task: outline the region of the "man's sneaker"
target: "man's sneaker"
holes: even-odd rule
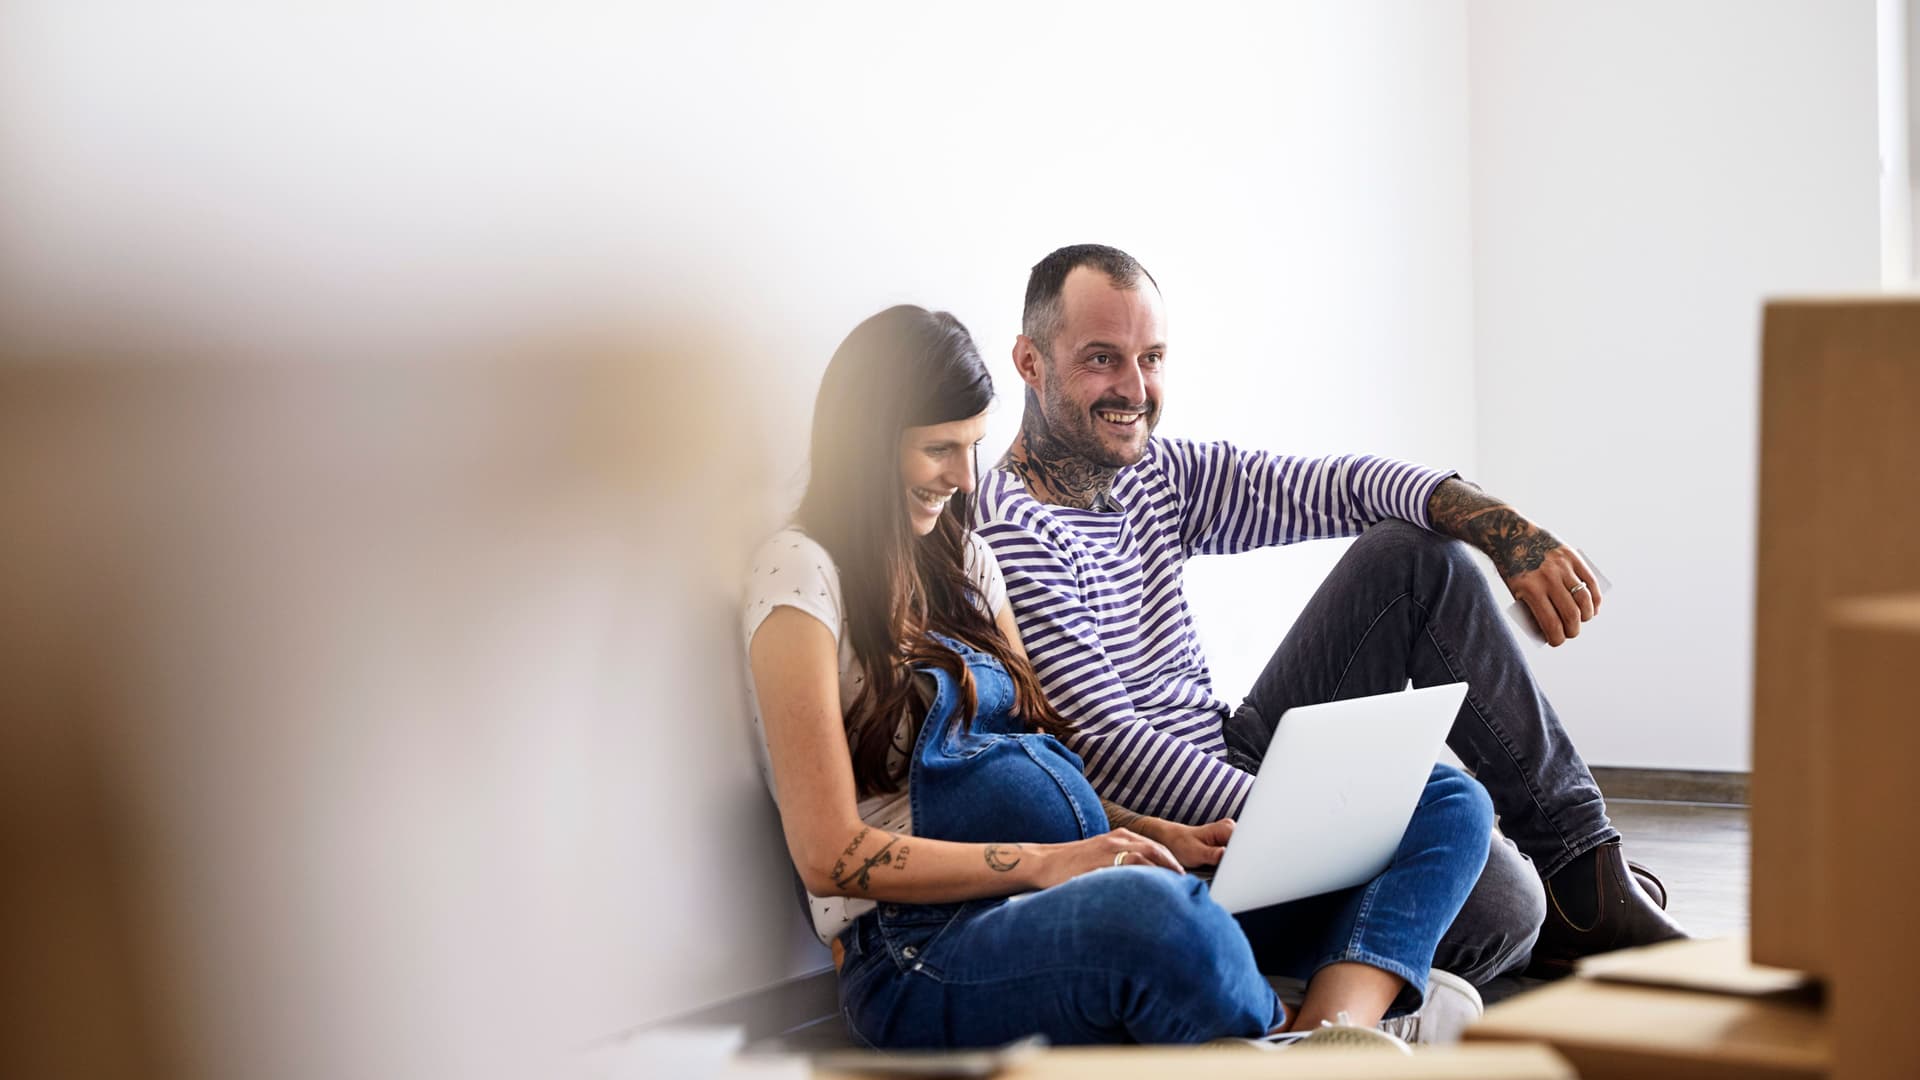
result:
[[[1484,1014],[1484,1005],[1478,992],[1469,982],[1449,972],[1432,968],[1425,1002],[1417,1012],[1384,1020],[1380,1024],[1381,1030],[1411,1044],[1451,1044],[1459,1042],[1465,1029]]]

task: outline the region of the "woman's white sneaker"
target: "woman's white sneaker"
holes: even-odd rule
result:
[[[1344,1022],[1345,1013],[1341,1013],[1342,1023],[1323,1021],[1320,1027],[1305,1034],[1291,1045],[1303,1049],[1361,1050],[1382,1051],[1409,1055],[1413,1053],[1406,1041],[1384,1029],[1385,1023],[1378,1027],[1366,1027]]]
[[[1467,981],[1449,972],[1433,968],[1429,974],[1429,984],[1425,1002],[1417,1012],[1384,1020],[1380,1024],[1381,1030],[1412,1044],[1445,1045],[1459,1042],[1465,1029],[1484,1014],[1484,1006],[1478,991]]]

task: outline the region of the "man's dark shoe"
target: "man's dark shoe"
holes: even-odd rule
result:
[[[1617,840],[1595,850],[1590,877],[1576,863],[1547,881],[1547,912],[1527,974],[1539,978],[1557,978],[1571,973],[1577,960],[1584,956],[1687,937],[1685,931],[1665,914],[1662,903],[1656,902],[1625,858]],[[1588,925],[1578,925],[1569,917],[1555,894],[1566,895],[1569,889],[1593,889],[1597,914]],[[1664,887],[1654,880],[1664,902]]]
[[[1639,886],[1643,889],[1659,908],[1663,910],[1667,909],[1667,892],[1663,882],[1642,864],[1629,860],[1626,865]]]

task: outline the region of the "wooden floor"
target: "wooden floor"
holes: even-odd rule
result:
[[[1669,892],[1669,912],[1695,937],[1714,937],[1746,932],[1748,925],[1747,897],[1749,830],[1747,809],[1743,806],[1609,799],[1609,811],[1630,858],[1646,866],[1664,882]],[[837,1015],[754,1045],[756,1051],[803,1053],[849,1046],[849,1036]],[[1543,984],[1536,980],[1504,976],[1483,989],[1489,1003],[1508,998]]]
[[[1695,937],[1719,937],[1748,930],[1748,810],[1743,806],[1658,803],[1611,800],[1608,808],[1631,859],[1648,867],[1665,883],[1670,893],[1669,912]]]

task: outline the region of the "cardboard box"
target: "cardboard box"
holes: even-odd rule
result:
[[[1253,1080],[1266,1077],[1295,1080],[1578,1080],[1567,1060],[1539,1045],[1424,1047],[1413,1056],[1351,1051],[1262,1050],[1219,1046],[1177,1047],[1061,1047],[1041,1052],[995,1075],[996,1080],[1163,1080],[1182,1076],[1203,1080]],[[886,1073],[814,1071],[815,1080],[871,1080]]]
[[[1920,589],[1920,499],[1912,498],[1920,468],[1920,297],[1871,299],[1771,302],[1764,316],[1754,698],[1751,912],[1753,957],[1767,963],[1825,975],[1834,916],[1828,886],[1836,871],[1828,859],[1828,741],[1873,737],[1855,717],[1828,713],[1825,635],[1828,605],[1837,598]],[[1855,836],[1832,853],[1850,856],[1866,838]]]
[[[1471,1045],[1491,1041],[1544,1041],[1565,1056],[1584,1080],[1750,1080],[1805,1080],[1829,1075],[1832,1053],[1829,1025],[1805,975],[1751,966],[1742,938],[1713,941],[1681,941],[1607,956],[1577,976],[1499,1003],[1466,1032]]]
[[[1916,790],[1920,790],[1920,593],[1835,604],[1829,626],[1829,710],[1840,736],[1830,744],[1831,812],[1826,821],[1832,869],[1832,913],[1839,931],[1830,935],[1829,1002],[1835,1045],[1835,1076],[1920,1078],[1920,1044],[1912,1038],[1914,970],[1920,962],[1920,922],[1913,917],[1913,899],[1920,886],[1920,848],[1909,834]]]

